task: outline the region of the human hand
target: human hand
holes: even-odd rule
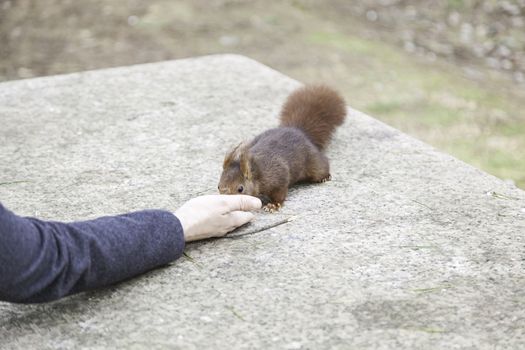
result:
[[[198,240],[213,237],[220,237],[240,226],[244,225],[254,218],[254,214],[249,211],[261,208],[262,204],[259,198],[246,195],[207,195],[194,198],[183,204],[175,213],[182,225],[186,242]]]

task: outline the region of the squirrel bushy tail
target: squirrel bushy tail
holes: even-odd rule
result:
[[[327,146],[337,126],[341,125],[344,121],[346,116],[346,106],[342,97],[335,90],[323,85],[311,85],[300,88],[292,93],[288,98],[282,108],[280,118],[282,127],[295,127],[301,129],[316,146],[322,151]]]

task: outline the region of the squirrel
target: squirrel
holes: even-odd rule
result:
[[[329,161],[324,153],[336,128],[344,123],[347,111],[345,101],[337,92],[324,85],[310,85],[297,89],[288,97],[281,110],[279,127],[265,131],[248,142],[242,142],[226,154],[218,187],[220,194],[246,194],[260,198],[266,211],[273,212],[280,209],[287,195],[289,187],[299,182],[310,182],[319,183],[331,180]]]

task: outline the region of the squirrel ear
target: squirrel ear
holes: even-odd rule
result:
[[[245,179],[250,180],[252,179],[252,159],[251,155],[250,155],[247,147],[243,147],[240,154],[240,169]]]
[[[240,146],[242,145],[242,142],[241,142],[227,153],[224,159],[223,164],[223,169],[225,169],[237,158]]]

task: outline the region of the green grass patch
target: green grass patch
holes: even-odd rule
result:
[[[387,121],[398,120],[405,120],[409,119],[414,123],[424,127],[437,127],[441,128],[448,127],[466,118],[463,112],[459,109],[455,109],[436,103],[430,103],[419,99],[414,101],[408,101],[403,103],[399,101],[382,102],[382,101],[372,103],[364,108],[365,112],[369,113],[382,119]]]
[[[496,127],[497,130],[501,135],[509,137],[518,137],[524,141],[523,143],[525,143],[525,123],[520,123],[517,119],[516,121],[504,123]]]
[[[309,35],[307,40],[309,43],[318,44],[328,45],[334,47],[347,51],[354,53],[371,55],[369,54],[376,54],[384,50],[379,50],[374,41],[370,41],[359,39],[361,38],[347,36],[343,34],[335,32],[315,32]]]
[[[365,108],[365,111],[370,113],[373,115],[382,115],[396,113],[403,110],[403,106],[401,102],[395,101],[383,102],[379,101],[373,103],[369,105]]]
[[[463,9],[465,4],[464,0],[447,0],[447,4],[450,9],[454,9],[459,10]]]

